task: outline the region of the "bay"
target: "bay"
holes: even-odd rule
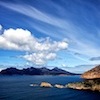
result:
[[[98,92],[77,90],[65,88],[64,89],[52,88],[42,88],[38,86],[39,87],[30,87],[30,84],[34,83],[39,84],[44,81],[47,82],[48,82],[54,85],[55,84],[59,84],[66,85],[67,83],[74,82],[78,82],[84,80],[77,75],[75,76],[45,76],[47,75],[43,76],[29,76],[21,75],[23,76],[15,75],[13,76],[0,76],[0,100],[99,100],[100,98],[100,93]]]

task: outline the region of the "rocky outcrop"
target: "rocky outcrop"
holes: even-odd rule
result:
[[[81,89],[86,89],[86,87],[83,87],[85,86],[81,84],[83,83],[69,83],[69,85],[68,83],[66,87],[74,89],[83,90]]]
[[[100,78],[100,65],[99,65],[94,68],[84,73],[81,77],[85,79],[95,79]]]
[[[99,91],[100,93],[100,65],[98,66],[97,66],[94,68],[86,72],[82,75],[80,76],[85,79],[83,82],[70,83],[66,85],[66,87],[80,90],[86,90]]]
[[[85,80],[84,82],[80,82],[72,83],[67,84],[68,89],[69,88],[81,90],[86,90],[99,91],[100,93],[100,79],[95,79],[97,80]]]
[[[39,85],[42,87],[49,87],[47,88],[53,87],[50,83],[46,82],[43,82]]]
[[[54,87],[59,88],[64,88],[64,86],[59,84],[55,84]]]
[[[31,84],[29,85],[34,87],[38,86],[43,87],[47,87],[51,88],[52,87],[61,88],[65,88],[65,86],[59,84],[55,84],[54,86],[47,82],[41,82],[41,84],[40,85],[36,84]]]

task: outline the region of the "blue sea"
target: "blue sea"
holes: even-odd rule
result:
[[[43,81],[50,82],[52,84],[60,84],[64,85],[70,82],[74,82],[81,81],[83,80],[79,77],[81,76],[26,76],[22,75],[24,76],[0,76],[0,100],[100,100],[100,93],[98,92],[86,91],[70,89],[66,88],[62,89],[54,88],[42,88],[38,86],[39,87],[30,87],[30,84],[33,83],[39,84]]]

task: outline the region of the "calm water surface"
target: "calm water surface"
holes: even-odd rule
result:
[[[65,85],[66,84],[70,82],[74,82],[81,81],[83,80],[79,77],[81,76],[0,76],[0,100],[100,100],[100,93],[96,92],[88,91],[84,91],[69,89],[65,89],[49,88],[33,87],[28,86],[32,83],[36,83],[39,84],[43,81],[50,82],[52,84],[56,84],[56,83]]]

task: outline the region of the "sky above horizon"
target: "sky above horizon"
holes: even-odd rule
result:
[[[17,68],[21,68],[29,66],[33,66],[38,67],[45,66],[48,68],[58,67],[67,70],[71,72],[76,72],[80,73],[88,70],[96,65],[100,64],[100,0],[0,0],[0,69],[3,69],[8,67],[9,66],[16,66]]]

